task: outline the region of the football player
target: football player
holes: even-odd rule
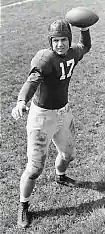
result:
[[[66,185],[69,181],[69,177],[67,177],[66,172],[70,162],[75,158],[75,129],[73,117],[68,99],[68,88],[71,77],[74,69],[77,64],[90,49],[91,47],[91,42],[90,33],[88,28],[84,28],[80,30],[80,38],[78,44],[72,44],[72,34],[70,25],[67,21],[63,20],[56,20],[50,25],[48,33],[48,38],[50,46],[48,49],[43,49],[37,52],[34,58],[32,59],[30,72],[28,78],[22,87],[19,93],[17,102],[16,107],[14,107],[12,111],[12,115],[16,120],[21,117],[22,117],[24,112],[27,108],[27,104],[30,99],[32,99],[27,121],[27,153],[28,161],[25,169],[21,177],[20,184],[20,199],[18,215],[18,225],[22,227],[27,227],[29,223],[28,214],[29,199],[35,185],[35,181],[39,176],[42,172],[44,165],[50,141],[52,140],[56,147],[58,152],[55,163],[56,181],[58,183]]]

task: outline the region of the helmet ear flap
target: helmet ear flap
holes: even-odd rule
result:
[[[66,21],[65,21],[67,25],[69,31],[70,30],[71,32],[71,27],[69,23]]]
[[[52,48],[52,37],[48,36],[48,39],[50,47]]]

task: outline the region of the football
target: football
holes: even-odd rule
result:
[[[73,26],[79,27],[82,28],[89,27],[93,25],[99,20],[99,16],[94,12],[87,8],[83,7],[75,7],[77,8],[72,8],[71,10],[66,13],[65,17],[68,22]]]

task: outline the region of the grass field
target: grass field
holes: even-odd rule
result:
[[[105,142],[105,0],[42,0],[36,0],[19,5],[9,6],[1,9],[2,15],[1,19],[2,23],[1,70],[1,96],[2,106],[1,110],[2,122],[2,141],[0,167],[1,167],[0,174],[0,234],[49,234],[53,233],[58,234],[62,233],[89,234],[105,234]],[[19,183],[21,175],[25,167],[27,161],[26,154],[26,130],[25,128],[27,116],[26,114],[22,120],[15,122],[11,116],[11,110],[16,104],[18,92],[29,74],[30,62],[32,58],[39,49],[48,47],[47,34],[48,25],[54,20],[59,18],[63,18],[66,12],[74,6],[85,6],[97,12],[100,18],[99,22],[90,29],[92,40],[92,49],[77,66],[72,77],[69,90],[69,97],[73,114],[75,119],[76,129],[76,139],[77,157],[70,165],[66,173],[76,181],[76,185],[71,185],[67,187],[62,187],[55,184],[55,174],[54,163],[57,153],[53,144],[50,145],[49,152],[44,170],[42,174],[38,179],[31,198],[30,211],[30,227],[26,230],[17,229],[17,214],[19,199]],[[73,27],[73,40],[77,43],[79,35],[79,30]],[[2,2],[2,6],[18,2],[18,0],[6,0]]]

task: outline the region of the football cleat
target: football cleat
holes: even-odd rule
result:
[[[28,227],[29,223],[28,210],[29,205],[28,202],[20,202],[19,206],[18,215],[18,222],[17,220],[18,227],[20,227],[24,228]]]
[[[59,184],[69,186],[69,184],[75,184],[75,180],[74,180],[70,178],[64,174],[62,175],[56,175],[56,182]]]

